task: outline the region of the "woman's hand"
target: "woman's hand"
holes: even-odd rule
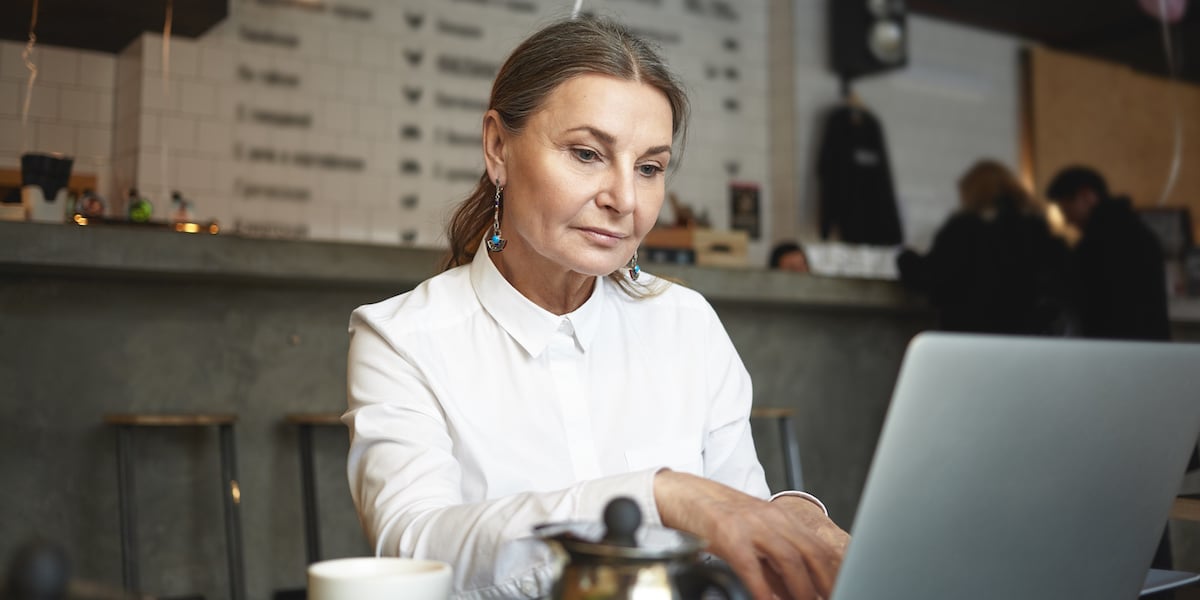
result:
[[[658,473],[655,480],[655,498],[663,525],[700,536],[710,542],[707,550],[725,560],[736,573],[756,600],[770,600],[774,597],[807,600],[830,597],[848,540],[847,534],[830,521],[816,504],[799,497],[782,497],[773,502],[762,500],[715,482],[689,474],[665,470]]]

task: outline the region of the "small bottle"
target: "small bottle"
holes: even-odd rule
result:
[[[104,216],[105,210],[105,202],[103,198],[90,189],[85,189],[76,206],[76,212],[87,218],[100,218]]]
[[[172,202],[174,211],[171,220],[176,223],[185,223],[194,221],[192,211],[192,204],[189,200],[185,199],[179,190],[172,191]]]
[[[153,205],[146,199],[140,196],[136,188],[131,188],[129,192],[128,203],[128,213],[130,221],[137,223],[145,223],[149,222],[153,212]]]

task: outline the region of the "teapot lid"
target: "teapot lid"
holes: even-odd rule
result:
[[[691,534],[662,526],[642,525],[641,511],[636,502],[628,497],[618,497],[609,502],[604,513],[604,522],[575,521],[545,524],[535,527],[534,532],[541,538],[558,542],[573,558],[582,557],[637,560],[668,560],[691,557],[707,546],[705,541]]]

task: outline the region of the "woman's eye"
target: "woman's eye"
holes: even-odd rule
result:
[[[653,164],[645,164],[638,167],[641,174],[648,177],[653,176],[663,171],[663,169],[657,165]]]
[[[598,154],[592,150],[584,148],[578,148],[573,150],[578,159],[585,162],[590,162],[598,158]]]

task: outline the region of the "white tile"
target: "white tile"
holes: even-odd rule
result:
[[[326,56],[331,59],[337,61],[351,64],[355,63],[357,59],[356,54],[357,46],[355,36],[347,32],[334,30],[327,30],[325,33],[325,44]]]
[[[245,149],[257,147],[269,147],[273,144],[270,132],[261,127],[255,126],[237,126],[234,130],[234,145],[239,144]]]
[[[60,91],[60,99],[58,115],[60,120],[96,124],[99,120],[98,92],[77,88],[65,88]]]
[[[137,128],[130,126],[113,128],[114,141],[113,146],[114,157],[119,157],[123,156],[137,147]]]
[[[195,76],[198,72],[199,52],[195,41],[173,36],[167,45],[168,54],[167,59],[170,76]],[[163,68],[163,37],[158,34],[143,34],[142,53],[143,69],[148,72],[161,72]]]
[[[141,148],[157,148],[161,143],[160,132],[161,122],[161,117],[156,115],[144,114],[140,116],[137,145]]]
[[[169,86],[165,91],[160,80],[156,75],[143,80],[140,92],[140,111],[144,111],[151,110],[160,112],[172,109],[176,100],[169,95],[172,91]]]
[[[191,150],[194,146],[196,138],[196,120],[190,118],[165,115],[160,118],[164,136],[170,148]]]
[[[136,52],[131,51],[119,55],[116,62],[115,85],[117,88],[129,86],[139,81],[143,78],[142,62],[140,53],[140,49]]]
[[[323,107],[315,124],[317,130],[330,133],[349,133],[355,131],[355,109],[350,103],[342,101],[328,101]]]
[[[38,68],[38,82],[68,84],[79,84],[79,51],[51,46],[39,46],[34,53],[34,62]]]
[[[80,127],[77,133],[77,156],[81,158],[86,157],[92,158],[101,157],[107,157],[111,155],[112,133],[111,129],[103,128]]]
[[[387,202],[387,197],[388,187],[386,177],[375,175],[365,175],[360,177],[358,196],[360,203],[367,205],[374,205],[385,204],[392,207],[396,204]]]
[[[140,80],[135,80],[131,84],[120,86],[113,92],[113,118],[118,121],[136,116],[141,113],[142,108],[141,99],[141,84]]]
[[[342,72],[341,87],[340,92],[343,97],[358,99],[366,99],[370,97],[372,92],[371,72],[365,69],[353,68],[344,68]]]
[[[162,153],[158,151],[143,151],[138,154],[136,176],[137,174],[137,185],[143,196],[153,201],[164,192],[163,186],[168,185],[177,180],[178,164],[168,153],[164,162]],[[155,201],[155,211],[161,206]]]
[[[109,90],[113,89],[116,84],[116,69],[117,59],[111,55],[96,52],[82,51],[79,57],[80,65],[79,84],[86,86]]]
[[[22,140],[25,135],[25,129],[22,125],[19,119],[10,117],[0,116],[0,152],[17,152],[21,150]]]
[[[325,97],[331,97],[339,95],[341,80],[339,69],[332,65],[321,63],[309,63],[302,75],[302,88],[307,94]]]
[[[0,116],[19,116],[21,109],[21,104],[23,89],[17,81],[0,81]]]
[[[365,140],[354,137],[344,136],[339,142],[336,151],[337,154],[358,159],[362,159],[365,162],[369,157],[370,144]]]
[[[238,120],[241,112],[245,109],[247,102],[251,96],[251,91],[243,87],[234,85],[217,87],[216,110],[215,116],[222,121],[232,122]]]
[[[214,162],[209,159],[179,156],[175,159],[178,165],[178,178],[175,184],[179,187],[209,189],[213,184],[213,170]]]
[[[99,94],[97,98],[97,123],[105,125],[112,125],[115,116],[114,111],[114,93],[110,91],[106,91]]]
[[[395,74],[378,72],[373,74],[372,81],[372,94],[370,98],[372,101],[384,103],[390,106],[402,101],[403,97],[401,91],[401,87],[400,78]]]
[[[202,43],[199,49],[199,75],[204,79],[222,83],[231,83],[235,80],[234,53],[226,48]]]
[[[42,152],[58,152],[72,157],[76,152],[75,135],[75,128],[67,125],[43,122],[35,124],[36,137],[33,149]]]
[[[197,125],[195,150],[215,157],[226,158],[232,155],[232,127],[226,123],[214,122],[202,122]]]
[[[386,67],[390,66],[392,62],[390,54],[390,41],[386,38],[369,34],[361,36],[358,40],[358,64],[379,67]]]
[[[5,40],[0,42],[0,79],[24,80],[28,78],[29,73],[24,64],[22,58],[22,54],[25,44]]]
[[[202,83],[191,81],[181,81],[180,86],[180,107],[183,113],[198,115],[214,115],[217,111],[217,92],[215,87],[208,83]]]
[[[57,119],[60,93],[57,88],[41,84],[35,84],[29,106],[29,118],[53,119]],[[24,95],[21,100],[24,101]]]
[[[396,135],[395,128],[391,125],[390,109],[372,106],[361,106],[356,110],[357,132],[360,136],[369,139],[392,138]]]
[[[337,239],[341,241],[356,242],[369,241],[371,237],[370,225],[371,213],[368,209],[343,205],[338,209]]]
[[[304,143],[307,138],[306,133],[295,129],[278,129],[272,133],[272,143],[279,151],[291,153],[297,151],[304,150]]]

